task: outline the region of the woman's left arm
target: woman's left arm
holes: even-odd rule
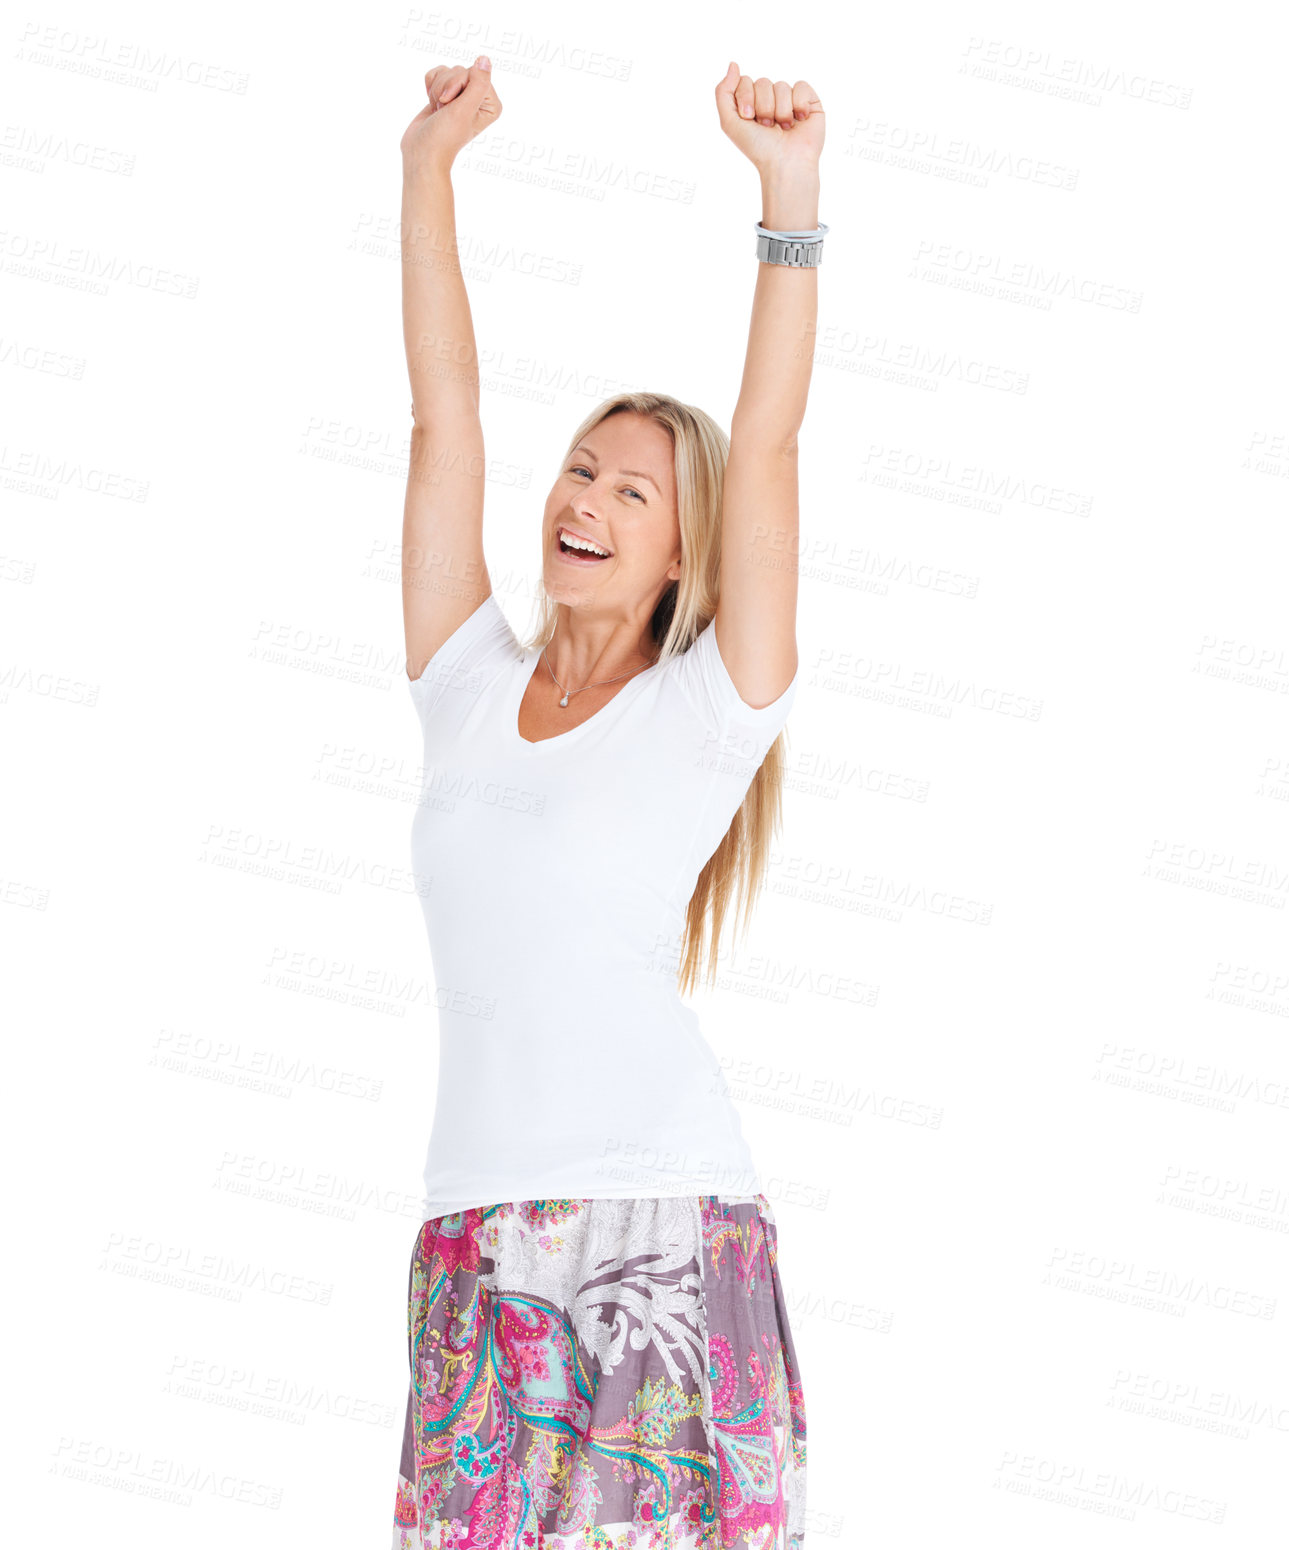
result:
[[[784,692],[797,669],[796,622],[799,516],[797,435],[806,413],[817,315],[817,268],[759,263],[741,389],[731,422],[730,452],[724,479],[719,603],[713,623],[720,655],[741,698],[753,708],[769,704]],[[815,230],[819,223],[819,158],[824,138],[824,111],[816,93],[804,80],[793,84],[740,76],[733,61],[715,92],[722,129],[759,169],[762,190],[761,225],[777,231]]]

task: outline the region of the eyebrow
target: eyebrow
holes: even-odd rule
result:
[[[646,480],[652,484],[661,495],[661,490],[656,481],[649,474],[637,471],[622,469],[619,472],[630,477]],[[574,449],[574,453],[583,452],[595,459],[595,454],[587,447],[580,445]]]

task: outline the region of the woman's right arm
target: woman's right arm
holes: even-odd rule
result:
[[[469,304],[458,256],[451,167],[458,150],[501,113],[487,68],[438,67],[425,76],[429,102],[402,136],[403,184],[401,215],[402,297],[404,340],[412,397],[413,422],[402,533],[402,590],[408,677],[418,678],[435,652],[492,591],[483,552],[484,460],[477,353]]]

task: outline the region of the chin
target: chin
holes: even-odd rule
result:
[[[584,606],[593,600],[596,594],[596,588],[570,581],[564,576],[552,575],[551,568],[546,569],[543,580],[544,590],[552,602],[573,607]]]

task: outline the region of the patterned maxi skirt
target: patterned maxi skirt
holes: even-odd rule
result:
[[[395,1510],[393,1550],[804,1550],[806,1427],[802,1387],[777,1266],[777,1230],[767,1198],[756,1196],[511,1201],[430,1219],[419,1229],[410,1266],[408,1312],[410,1382]]]

